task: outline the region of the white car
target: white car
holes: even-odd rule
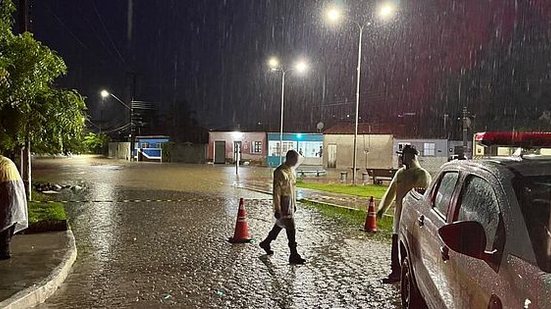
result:
[[[470,161],[454,161],[444,164],[431,186],[423,195],[413,191],[405,197],[400,228],[400,255],[402,263],[402,278],[401,283],[402,301],[404,308],[418,308],[426,306],[433,308],[551,308],[551,157],[534,156]]]

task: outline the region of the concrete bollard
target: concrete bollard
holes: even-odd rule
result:
[[[367,184],[369,180],[369,174],[366,172],[362,172],[362,180],[363,184]]]
[[[340,174],[340,180],[342,183],[346,183],[347,181],[347,176],[348,172],[346,171],[341,171]]]

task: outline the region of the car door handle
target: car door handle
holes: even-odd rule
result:
[[[425,218],[422,214],[417,220],[418,224],[420,227],[424,226],[424,220]]]
[[[449,248],[446,246],[441,246],[440,249],[441,255],[443,260],[445,261],[449,260],[450,256],[449,258]]]

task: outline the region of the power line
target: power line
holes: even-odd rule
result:
[[[110,130],[105,130],[101,132],[103,133],[110,133],[112,132],[124,130],[130,126],[130,123],[126,124],[120,127]]]
[[[88,50],[90,50],[90,48],[77,37],[70,29],[59,17],[50,7],[50,6],[46,4],[46,8],[54,17],[65,29],[81,46]]]
[[[124,65],[126,65],[126,62],[119,51],[106,28],[102,18],[101,17],[98,11],[94,0],[91,0],[92,5],[95,13],[99,20],[103,28],[103,29],[107,36],[113,48],[117,54]]]
[[[93,26],[91,21],[83,15],[82,17],[86,22],[91,30],[91,31],[101,44],[102,46],[107,52],[110,56],[117,58],[118,62],[116,63],[120,63],[120,61],[112,52],[110,48],[107,47],[101,35],[98,34],[96,30]],[[121,63],[122,64],[124,65],[124,63]]]

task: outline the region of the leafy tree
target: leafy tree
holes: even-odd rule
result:
[[[70,150],[68,147],[74,146],[81,137],[85,119],[85,105],[83,97],[74,90],[57,89],[52,85],[55,79],[66,73],[67,68],[62,58],[50,49],[34,39],[33,35],[27,32],[19,35],[13,33],[13,22],[12,18],[15,8],[11,0],[3,0],[0,5],[0,152],[12,152],[26,143],[32,143],[34,151],[51,153]]]
[[[86,146],[86,150],[92,153],[98,154],[102,154],[109,141],[109,137],[105,134],[101,133],[97,134],[92,132],[89,132],[88,134],[84,136],[84,145]]]

